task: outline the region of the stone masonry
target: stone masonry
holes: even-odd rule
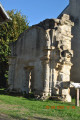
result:
[[[71,19],[74,23],[74,27],[72,27],[71,33],[73,36],[71,44],[72,49],[74,52],[74,54],[71,60],[71,61],[73,64],[72,69],[71,67],[71,72],[70,77],[71,81],[78,83],[80,83],[80,0],[69,0],[69,4],[63,11],[59,16],[58,18],[59,18],[64,14],[70,15],[71,17]],[[76,89],[72,90],[74,89],[71,89],[71,95],[75,96],[75,90]]]
[[[61,95],[62,98],[64,98],[64,100],[69,102],[71,101],[70,90],[67,86],[66,88],[65,85],[62,85],[62,87],[58,87],[56,86],[58,82],[62,82],[61,81],[65,83],[70,82],[70,72],[72,64],[71,61],[71,57],[73,56],[73,52],[71,49],[71,40],[73,36],[71,34],[71,29],[74,24],[70,21],[70,16],[65,14],[60,18],[62,19],[47,19],[40,23],[31,27],[27,30],[22,33],[19,37],[18,40],[11,45],[11,55],[9,58],[9,77],[8,82],[9,88],[8,88],[10,91],[15,90],[16,92],[20,92],[27,93],[27,94],[31,92],[36,95],[43,96],[44,98],[47,96],[52,96]]]

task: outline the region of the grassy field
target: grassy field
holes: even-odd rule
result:
[[[61,120],[80,120],[80,107],[75,107],[75,101],[73,98],[72,103],[67,103],[55,101],[47,100],[45,101],[41,101],[33,99],[28,99],[21,97],[17,97],[1,94],[0,95],[0,120],[58,120],[56,119]]]

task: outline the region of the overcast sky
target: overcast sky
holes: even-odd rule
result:
[[[30,26],[38,23],[43,20],[47,18],[57,18],[57,17],[64,9],[69,3],[69,0],[0,0],[0,1],[5,9],[6,10],[10,10],[15,9],[19,11],[21,10],[22,14],[26,15],[28,17],[28,21],[31,23],[29,24]]]

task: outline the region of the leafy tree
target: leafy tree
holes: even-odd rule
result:
[[[7,22],[4,24],[0,25],[0,87],[6,87],[7,83],[6,85],[7,81],[6,83],[7,79],[8,63],[8,57],[10,54],[10,49],[9,45],[10,43],[15,41],[17,40],[19,35],[25,30],[28,29],[29,26],[27,25],[29,24],[27,19],[26,16],[22,15],[20,11],[18,12],[19,11],[10,10],[12,11],[7,11],[9,15],[12,19],[12,21],[8,22]]]

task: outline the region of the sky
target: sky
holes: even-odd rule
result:
[[[29,25],[30,26],[35,25],[33,24],[37,24],[42,21],[48,18],[57,18],[57,17],[64,9],[69,3],[69,0],[0,0],[1,3],[5,9],[6,10],[10,10],[15,9],[19,11],[21,11],[22,14],[27,16],[28,17]]]

